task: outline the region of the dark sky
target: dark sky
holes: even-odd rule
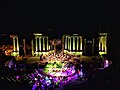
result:
[[[90,32],[88,31],[92,32],[97,31],[99,27],[100,24],[103,31],[107,29],[110,31],[113,28],[115,28],[119,26],[119,14],[119,0],[118,1],[114,1],[108,0],[109,1],[103,0],[92,1],[90,0],[85,0],[77,2],[51,2],[53,1],[45,2],[30,1],[28,2],[26,1],[4,0],[3,4],[1,6],[1,22],[0,26],[1,32],[45,32],[47,31],[52,32],[83,32],[81,31]]]
[[[40,32],[44,32],[48,33],[52,35],[54,33],[64,33],[62,32],[68,33],[72,33],[70,32],[76,33],[87,32],[89,35],[89,32],[93,33],[94,32],[98,32],[98,30],[100,30],[104,32],[107,30],[109,33],[110,31],[110,42],[111,52],[115,58],[120,59],[120,52],[119,54],[120,48],[120,42],[119,44],[120,38],[119,39],[120,33],[119,34],[120,27],[120,0],[79,0],[79,2],[71,1],[73,2],[63,2],[56,0],[56,2],[52,2],[51,0],[45,2],[41,2],[41,0],[38,1],[40,2],[35,1],[10,0],[1,0],[3,1],[0,6],[1,10],[0,8],[0,33],[18,33],[22,34],[23,33]],[[100,25],[100,29],[99,27]]]

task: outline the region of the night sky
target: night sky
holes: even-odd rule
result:
[[[20,1],[10,0],[3,0],[3,4],[2,2],[0,6],[1,7],[0,24],[0,33],[16,33],[23,34],[21,33],[43,32],[48,34],[67,33],[82,33],[80,32],[92,33],[100,31],[104,32],[108,31],[110,34],[110,38],[111,42],[110,46],[112,47],[111,53],[115,52],[114,54],[118,56],[120,56],[120,53],[118,52],[120,44],[119,45],[120,37],[119,39],[120,32],[119,34],[120,26],[120,12],[119,14],[120,8],[120,0],[97,0],[93,1],[89,0],[79,0],[79,2],[71,1],[73,2],[66,2],[58,1],[58,0],[55,2],[50,1],[48,2],[42,2],[39,0],[39,2],[35,1],[24,1],[18,0]]]
[[[95,1],[87,0],[76,2],[51,2],[53,1],[45,2],[30,1],[28,2],[26,1],[4,0],[3,4],[1,6],[1,22],[0,26],[1,30],[0,31],[4,33],[5,32],[48,32],[46,31],[53,32],[84,32],[82,31],[89,32],[89,31],[92,32],[98,31],[101,26],[101,28],[102,31],[106,31],[108,29],[109,32],[119,26],[119,3],[120,5],[119,0],[118,1],[114,1],[108,0],[109,1],[103,0],[99,0]]]

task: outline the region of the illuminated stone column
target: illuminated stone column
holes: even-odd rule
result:
[[[104,45],[103,37],[102,35],[100,38],[100,51],[103,51],[104,46],[103,43]]]
[[[43,50],[45,50],[45,37],[43,37]]]
[[[107,54],[107,34],[109,33],[99,33],[99,53],[100,55],[105,54]],[[102,52],[101,50],[102,47]]]
[[[71,52],[71,36],[70,38],[70,42],[69,45],[70,43],[69,48]]]
[[[34,44],[32,39],[31,43],[32,51],[32,56],[34,56]]]
[[[17,50],[19,53],[19,48],[18,37],[16,37],[17,41]]]
[[[99,40],[99,53],[101,56],[104,52],[103,51],[103,36],[100,35]]]
[[[19,53],[19,48],[18,37],[16,37],[17,41],[17,50]]]
[[[38,50],[37,40],[37,36],[35,42],[36,40],[36,53]]]
[[[68,36],[66,36],[66,51],[68,48]]]
[[[67,48],[66,48],[68,51],[68,35],[66,38],[67,44]]]
[[[102,52],[104,50],[105,42],[103,35],[102,38]]]
[[[50,45],[49,46],[49,50],[51,50]]]
[[[84,39],[84,53],[86,53],[86,39]]]
[[[80,50],[82,50],[82,37],[80,35]],[[85,40],[86,40],[86,39],[85,38]]]
[[[65,35],[65,49],[67,49],[67,37]]]
[[[24,51],[25,57],[26,55],[26,48],[25,39],[23,39],[23,43]]]
[[[47,38],[47,52],[49,49],[48,37]]]
[[[107,52],[107,36],[103,36],[100,38],[102,38],[101,42],[102,40],[102,50],[104,53],[105,55]]]
[[[13,45],[14,53],[16,51],[15,42],[15,37],[13,37]]]
[[[75,50],[75,37],[73,35],[73,50]]]
[[[68,50],[70,50],[70,38],[68,36]]]
[[[79,48],[79,37],[77,37],[77,52]]]
[[[107,36],[105,36],[105,54],[107,54]]]
[[[39,37],[39,49],[41,52],[41,37]]]
[[[101,49],[100,45],[101,43],[101,38],[99,36],[99,52]]]

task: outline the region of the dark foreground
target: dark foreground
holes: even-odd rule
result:
[[[120,70],[115,67],[112,65],[109,66],[109,67],[102,70],[97,71],[96,73],[90,76],[85,80],[80,80],[79,78],[74,80],[72,80],[63,86],[59,87],[59,88],[57,87],[51,90],[120,90],[119,82],[120,80],[119,76],[120,76],[119,72]],[[16,81],[14,81],[11,77],[11,79],[9,78],[8,80],[7,76],[6,79],[4,79],[0,78],[0,90],[31,90],[31,87],[30,89],[29,85],[26,84],[26,82],[22,82],[22,85],[20,82]],[[7,73],[7,70],[5,74],[8,74],[9,74],[8,77],[10,76],[10,74],[10,73]]]

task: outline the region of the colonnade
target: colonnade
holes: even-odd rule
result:
[[[80,52],[82,54],[84,48],[84,54],[86,51],[86,39],[82,40],[83,38],[82,36],[76,35],[63,35],[62,40],[62,52],[64,53],[65,50],[69,52],[78,52],[78,53]],[[34,55],[36,53],[42,52],[46,52],[50,51],[52,47],[49,45],[49,41],[48,36],[44,36],[41,34],[36,34],[35,32],[34,37],[35,35],[35,40],[33,40],[31,41],[32,55]],[[99,33],[99,53],[100,55],[105,54],[107,54],[107,33]],[[13,43],[13,49],[15,53],[16,51],[18,55],[19,53],[19,45],[18,36],[16,35],[12,35]],[[95,41],[93,37],[92,48],[92,53],[94,53],[94,43]],[[84,41],[84,46],[82,42]]]
[[[49,45],[48,41],[49,42],[48,40],[48,36],[44,36],[41,34],[34,34],[35,36],[35,44],[32,40],[31,42],[32,46],[32,53],[34,53],[34,51],[37,52],[46,52],[50,50]],[[35,46],[35,51],[34,48],[34,44]]]
[[[82,52],[82,36],[75,35],[69,36],[71,35],[64,35],[62,38],[62,50],[64,53],[64,50],[68,50],[70,52]]]
[[[107,33],[99,33],[99,52],[100,56],[102,54],[107,54]]]
[[[65,41],[64,45],[65,43],[65,49],[64,47],[65,50],[76,51],[81,51],[82,49],[82,36],[65,36]]]
[[[12,36],[13,40],[13,48],[14,52],[19,52],[19,45],[18,36],[16,35],[14,35]]]
[[[11,52],[11,55],[14,56],[18,56],[19,54],[19,43],[18,36],[16,35],[10,35],[10,38],[14,39],[13,40],[13,52]]]

